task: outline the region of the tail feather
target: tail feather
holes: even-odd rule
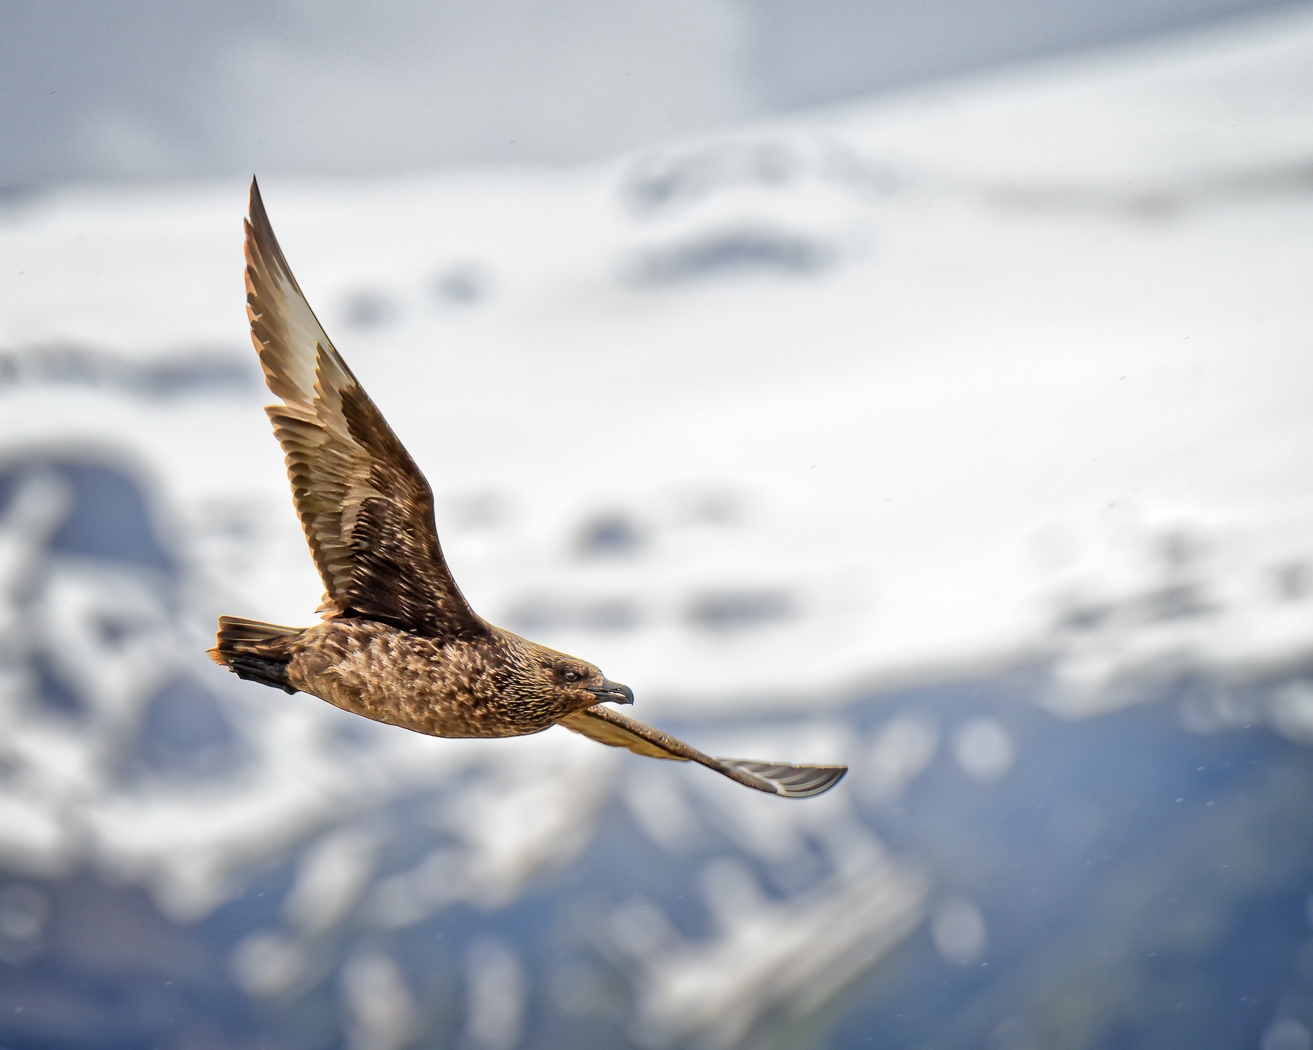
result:
[[[289,642],[302,633],[302,628],[288,627],[233,616],[220,616],[216,639],[216,645],[207,652],[215,662],[226,667],[243,679],[254,681],[292,693],[298,691],[288,681],[288,664],[291,658]]]

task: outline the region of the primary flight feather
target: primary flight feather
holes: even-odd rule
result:
[[[711,757],[602,703],[633,703],[631,689],[607,679],[593,664],[545,647],[487,623],[466,603],[445,562],[436,533],[432,492],[423,475],[328,338],[303,296],[274,235],[254,179],[245,231],[247,307],[253,341],[269,388],[281,402],[266,409],[285,455],[296,510],[326,591],[319,624],[299,629],[222,615],[212,657],[242,678],[291,692],[305,691],[350,712],[429,735],[444,737],[502,737],[537,733],[557,723],[602,743],[656,758],[697,762],[751,788],[795,798],[819,794],[840,781],[847,767],[781,764]]]

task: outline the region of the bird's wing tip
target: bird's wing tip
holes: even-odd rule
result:
[[[274,238],[257,179],[253,175],[250,187],[248,205],[248,219],[246,225],[248,241],[253,237],[262,240],[270,240],[276,246],[276,238]]]
[[[752,785],[784,797],[797,798],[811,797],[824,793],[838,784],[847,773],[849,767],[841,765],[793,765],[761,762],[752,760],[720,759],[719,762],[764,783]]]

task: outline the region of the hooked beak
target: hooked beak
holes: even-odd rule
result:
[[[588,691],[594,694],[599,702],[609,702],[623,704],[634,704],[634,695],[630,687],[604,679],[601,685],[586,687]]]

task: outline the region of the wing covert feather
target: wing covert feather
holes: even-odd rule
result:
[[[296,509],[327,594],[320,612],[328,617],[363,617],[433,637],[470,637],[488,629],[462,596],[444,561],[435,527],[432,490],[406,450],[331,343],[300,290],[269,223],[257,185],[253,179],[245,235],[247,306],[252,336],[269,389],[283,402],[266,409],[284,453]]]
[[[847,771],[847,766],[794,765],[708,756],[687,744],[656,729],[602,705],[595,705],[565,717],[559,724],[608,746],[625,748],[638,754],[662,759],[697,762],[741,784],[766,792],[794,798],[810,797],[825,792],[839,782]]]

